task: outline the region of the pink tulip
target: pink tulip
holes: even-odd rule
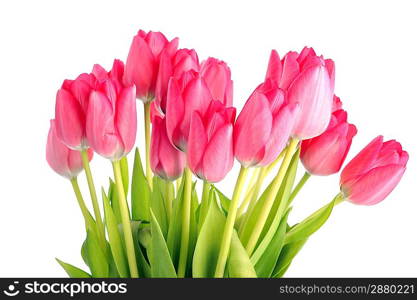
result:
[[[231,107],[233,104],[233,82],[231,79],[231,73],[230,69],[225,62],[224,62],[211,57],[202,63],[201,68],[201,73],[205,80],[212,94],[213,99],[221,102],[227,106],[227,107]]]
[[[170,49],[165,49],[161,54],[158,75],[156,83],[156,87],[155,102],[157,103],[157,107],[164,113],[166,112],[166,102],[168,83],[170,78],[173,77],[177,79],[180,79],[183,73],[192,70],[198,72],[200,68],[197,53],[192,49],[180,49],[176,51],[175,55],[172,55],[169,50]]]
[[[244,106],[237,119],[234,129],[234,139],[235,155],[242,165],[247,166],[264,166],[274,161],[285,146],[291,134],[298,111],[298,104],[289,104],[285,99],[283,90],[279,89],[276,83],[270,80],[266,80],[266,82],[257,87]]]
[[[318,136],[311,139],[305,140],[301,143],[301,147],[300,158],[304,166],[309,173],[316,175],[330,175],[339,172],[351,146],[352,140],[358,131],[355,126],[347,122],[347,112],[341,109],[341,103],[339,97],[334,97],[334,106],[337,110],[333,112],[329,125],[325,132]]]
[[[305,47],[299,55],[297,52],[288,52],[281,61],[278,54],[274,49],[271,53],[266,78],[275,81],[281,89],[286,90],[289,103],[299,103],[300,107],[300,112],[293,131],[293,135],[300,139],[308,139],[319,135],[324,132],[328,125],[331,116],[335,74],[334,62],[329,59],[325,59],[316,55],[313,49]]]
[[[378,136],[372,141],[357,155],[346,165],[341,174],[340,182],[342,191],[348,200],[356,204],[369,205],[373,205],[378,203],[385,199],[397,185],[406,169],[406,165],[409,157],[407,152],[402,150],[401,144],[393,140],[383,142],[383,136]]]
[[[233,124],[236,112],[235,108],[231,107],[227,108],[219,101],[212,101],[206,113],[202,113],[198,111],[194,111],[192,117],[188,142],[187,157],[188,166],[194,174],[200,178],[209,182],[217,182],[223,179],[233,166]]]
[[[86,126],[87,138],[90,145],[97,153],[105,157],[116,161],[130,152],[134,145],[136,136],[137,124],[135,93],[135,89],[134,85],[128,86],[123,85],[122,79],[124,66],[121,61],[115,60],[112,70],[108,73],[104,72],[102,67],[96,65],[94,69],[98,82],[96,89],[91,92],[86,118]]]
[[[123,79],[126,86],[129,86],[133,84],[136,86],[136,94],[137,98],[141,99],[145,102],[151,101],[155,95],[156,81],[158,76],[158,72],[161,53],[165,50],[170,56],[174,55],[178,45],[178,38],[174,38],[170,43],[162,33],[149,31],[148,33],[140,30],[136,36],[133,39],[126,63],[126,68]]]
[[[80,152],[69,148],[64,144],[60,140],[57,135],[56,124],[56,120],[51,120],[50,124],[50,128],[47,141],[46,150],[46,158],[48,163],[53,170],[60,175],[69,179],[71,179],[75,177],[82,171],[83,167]],[[93,156],[93,152],[90,148],[87,151],[90,162]]]
[[[185,164],[185,157],[184,153],[175,148],[169,141],[166,131],[166,123],[165,118],[154,114],[152,123],[151,150],[151,167],[154,173],[165,180],[174,180],[180,177],[183,172]]]
[[[191,117],[194,111],[198,111],[202,115],[204,115],[212,99],[210,91],[200,74],[194,71],[188,71],[183,74],[179,80],[172,77],[169,82],[167,95],[166,118],[166,123],[168,138],[174,146],[183,151],[186,150],[191,121]]]

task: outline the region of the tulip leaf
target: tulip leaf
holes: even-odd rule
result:
[[[230,206],[231,200],[223,194],[220,190],[213,186],[213,187],[217,194],[219,198],[222,209],[225,211],[226,214],[228,211]]]
[[[110,178],[109,177],[109,182],[108,197],[109,201],[110,199],[111,206],[117,221],[117,224],[121,224],[122,222],[121,217],[120,204],[118,198],[119,200],[119,198],[114,181]]]
[[[152,277],[161,278],[177,278],[176,272],[163,235],[160,227],[156,218],[151,208],[150,214],[151,216],[151,232],[152,236],[150,248],[150,252],[151,271]]]
[[[61,266],[63,268],[70,278],[90,278],[91,276],[91,275],[84,271],[70,264],[64,262],[56,258],[56,260]]]
[[[142,225],[140,221],[132,221],[131,224],[133,238],[138,267],[138,269],[140,277],[151,277],[151,271],[150,266],[143,253],[143,251],[140,245],[139,240],[139,232],[141,229]],[[145,225],[149,226],[149,223]]]
[[[229,277],[234,278],[256,278],[257,276],[255,270],[245,249],[241,243],[235,230],[232,237],[229,256],[227,264],[227,269]]]
[[[132,177],[131,197],[132,217],[133,220],[142,221],[149,221],[150,219],[149,215],[150,203],[150,195],[151,191],[145,175],[143,169],[139,151],[136,147],[135,153],[133,170]]]
[[[303,239],[305,240],[299,240],[295,242],[288,244],[283,247],[278,259],[278,260],[271,277],[274,278],[278,278],[282,277],[290,265],[293,259],[298,253],[301,249],[307,240],[308,239]]]
[[[110,203],[103,189],[102,194],[104,206],[105,218],[105,222],[109,238],[109,242],[112,256],[119,275],[123,278],[129,278],[129,273],[126,256],[125,255],[125,250],[123,247],[122,239],[119,232],[117,220],[115,215],[110,205]]]
[[[128,195],[129,187],[129,174],[128,161],[126,156],[125,156],[120,159],[120,164],[122,179],[122,181],[126,197]]]
[[[165,202],[164,200],[166,188],[165,189],[166,184],[165,181],[156,176],[153,179],[153,188],[151,192],[151,199],[150,206],[157,220],[163,234],[166,238],[168,231],[168,223],[167,214],[165,206]]]
[[[186,276],[192,276],[192,263],[196,243],[198,235],[198,226],[197,219],[196,214],[197,216],[197,210],[199,206],[198,197],[195,187],[196,187],[196,183],[194,183],[192,187],[191,209],[190,216],[190,230],[189,247],[188,252]]]
[[[92,232],[88,231],[87,235],[86,250],[90,269],[94,278],[104,278],[108,277],[109,273],[109,266],[105,255],[99,245],[98,239]]]
[[[199,207],[198,214],[198,231],[199,233],[201,229],[208,212],[210,202],[211,202],[212,197],[214,197],[214,187],[212,186],[209,191],[208,194],[208,196],[203,198],[201,203]]]
[[[274,270],[275,267],[282,248],[283,247],[286,230],[287,224],[287,219],[290,211],[288,210],[280,222],[279,226],[273,236],[271,240],[267,246],[265,250],[261,251],[260,256],[257,256],[258,251],[259,247],[252,257],[251,260],[255,267],[256,273],[258,277],[269,278]]]

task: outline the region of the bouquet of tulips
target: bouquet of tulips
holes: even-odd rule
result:
[[[339,98],[334,94],[335,66],[333,61],[317,55],[312,48],[305,48],[299,53],[290,51],[281,59],[276,51],[272,51],[264,81],[256,87],[237,116],[233,103],[233,83],[230,70],[225,62],[211,57],[200,63],[196,51],[188,49],[178,49],[178,39],[169,40],[161,33],[140,31],[133,39],[126,63],[116,59],[110,72],[96,64],[90,73],[83,73],[73,80],[65,80],[56,94],[55,118],[51,121],[45,156],[52,169],[70,181],[85,222],[86,237],[80,252],[89,272],[59,260],[58,264],[72,277],[282,277],[310,236],[326,222],[335,206],[346,200],[359,205],[373,205],[383,200],[398,184],[406,168],[408,155],[396,140],[384,141],[382,136],[376,137],[343,168],[340,177],[340,189],[329,203],[298,223],[290,225],[287,220],[295,197],[311,175],[328,176],[340,171],[357,130],[348,120]],[[109,160],[114,171],[106,188],[96,189],[90,164],[94,152]],[[134,147],[137,131],[137,98],[144,105],[145,158],[143,163],[137,148],[129,166],[127,157]],[[241,166],[232,195],[225,195],[214,185],[224,178],[233,166],[235,158]],[[85,173],[93,210],[91,214],[85,203],[85,195],[79,188],[77,176],[83,169]],[[300,160],[305,169],[305,175],[296,183],[296,175]]]

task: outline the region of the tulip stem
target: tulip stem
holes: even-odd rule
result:
[[[183,203],[182,220],[181,241],[179,261],[177,274],[179,278],[184,278],[186,271],[188,254],[190,231],[190,222],[191,204],[192,182],[192,174],[190,169],[187,166],[184,171],[183,179],[184,183]]]
[[[82,150],[81,155],[83,166],[86,176],[89,189],[93,207],[93,209],[96,221],[98,233],[99,238],[104,251],[106,252],[105,236],[105,232],[104,225],[102,220],[99,206],[95,187],[91,170],[89,162],[88,154],[86,150]]]
[[[138,278],[138,272],[135,253],[133,238],[131,227],[128,207],[127,205],[125,193],[123,185],[120,164],[120,160],[112,162],[115,180],[117,190],[118,194],[118,198],[121,216],[122,221],[122,225],[128,261],[130,272],[131,278]]]
[[[311,176],[311,174],[307,172],[305,172],[303,176],[297,184],[293,191],[292,192],[288,200],[287,205],[288,206],[293,200],[297,195]]]
[[[257,219],[245,248],[249,256],[251,256],[256,246],[272,207],[277,193],[284,178],[290,163],[293,155],[297,148],[298,143],[298,139],[292,138],[290,142],[279,170],[276,176],[271,183],[271,187],[263,205],[260,212],[258,219]],[[277,213],[277,217],[279,218],[283,211],[281,208]],[[285,208],[284,204],[282,207]]]
[[[145,130],[146,160],[146,176],[148,183],[152,190],[153,183],[152,176],[152,172],[150,162],[150,136],[151,138],[150,129],[150,121],[151,123],[150,116],[150,103],[152,102],[148,102],[144,103],[144,120]]]
[[[77,177],[74,177],[70,179],[72,186],[78,203],[85,221],[86,230],[90,229],[89,226],[91,224],[94,222],[92,217],[85,203],[80,189],[78,183]],[[91,231],[92,230],[96,231],[96,229],[91,227]]]
[[[172,190],[171,189],[171,182],[167,180],[165,183],[165,201],[166,211],[167,215],[168,223],[169,224],[172,214],[173,196],[174,191]]]
[[[241,166],[239,174],[234,190],[232,198],[228,212],[224,230],[215,272],[215,278],[223,278],[224,274],[225,267],[229,253],[230,246],[236,218],[238,207],[240,195],[243,189],[244,184],[247,176],[248,168]]]

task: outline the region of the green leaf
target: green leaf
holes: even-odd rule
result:
[[[215,200],[211,199],[208,212],[198,237],[195,249],[192,269],[193,273],[193,277],[200,278],[214,277],[219,252],[221,244],[221,236],[222,238],[225,222],[225,217],[219,208]]]
[[[121,174],[122,176],[122,181],[126,197],[127,197],[129,189],[129,173],[127,156],[125,156],[120,159]]]
[[[217,194],[219,198],[222,209],[225,211],[226,214],[228,211],[230,206],[231,200],[223,194],[220,190],[213,186],[213,187]]]
[[[100,247],[96,236],[89,230],[87,234],[86,250],[90,269],[94,278],[104,278],[108,277],[109,273],[109,266],[105,255]]]
[[[153,179],[153,189],[151,193],[151,199],[150,206],[156,218],[163,234],[164,238],[167,236],[168,230],[168,221],[164,198],[166,189],[165,186],[166,185],[165,181],[156,176]]]
[[[287,219],[289,214],[288,210],[282,219],[279,226],[265,250],[261,251],[262,252],[260,256],[257,256],[257,252],[255,252],[251,259],[252,262],[255,266],[256,273],[258,277],[269,278],[274,270],[279,256],[284,243],[285,233],[286,233]]]
[[[207,215],[209,209],[209,205],[213,196],[214,196],[214,188],[212,184],[210,190],[209,188],[208,196],[203,199],[199,207],[198,216],[198,232],[200,232],[205,219]]]
[[[142,225],[140,221],[132,221],[131,224],[133,238],[138,267],[138,269],[140,277],[151,277],[151,270],[148,262],[146,259],[139,242],[139,232],[141,229]]]
[[[274,269],[272,277],[274,278],[278,278],[282,277],[290,265],[293,259],[298,253],[301,249],[307,240],[307,239],[303,240],[299,240],[299,241],[288,244],[283,247],[279,257],[276,265]]]
[[[150,248],[150,253],[151,271],[152,277],[161,278],[177,278],[176,272],[169,253],[164,237],[160,228],[157,220],[151,209],[150,213],[151,217],[151,230],[152,238]]]
[[[331,202],[320,209],[305,219],[301,222],[291,228],[290,231],[286,233],[285,243],[287,244],[306,239],[318,230],[327,220],[331,214],[336,201],[339,199],[337,195]]]
[[[227,270],[230,278],[256,278],[257,276],[255,270],[245,249],[241,243],[235,230],[233,233],[230,249],[230,252],[227,264]]]
[[[74,278],[90,278],[91,276],[91,275],[84,271],[70,264],[68,264],[57,258],[55,258],[57,262],[58,262],[68,275],[69,277]]]
[[[150,188],[143,170],[143,168],[139,152],[139,151],[136,147],[134,162],[132,178],[131,196],[132,216],[133,220],[149,221],[150,219],[149,215],[150,203]]]
[[[109,179],[109,185],[108,194],[108,198],[111,204],[112,209],[115,215],[117,222],[117,224],[121,224],[122,223],[121,216],[120,206],[118,193],[114,182],[110,177]]]
[[[112,255],[118,272],[121,278],[129,278],[129,271],[127,261],[125,254],[125,249],[123,249],[123,244],[122,239],[119,232],[117,220],[115,215],[110,205],[110,203],[103,189],[102,194],[104,206],[105,217],[105,221],[109,238],[109,242]]]
[[[186,276],[192,277],[192,263],[196,243],[198,235],[198,231],[197,216],[196,216],[199,205],[198,196],[195,187],[196,187],[196,183],[194,183],[192,187],[191,207],[190,218],[190,230],[189,247],[188,252]]]

